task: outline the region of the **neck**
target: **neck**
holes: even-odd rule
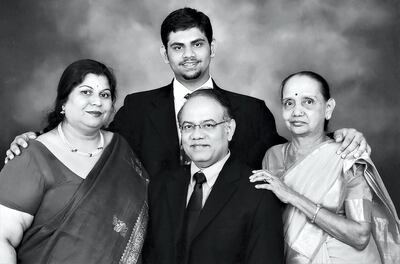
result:
[[[205,84],[205,83],[209,80],[210,76],[209,74],[205,74],[204,76],[194,79],[190,80],[182,79],[184,78],[179,79],[175,77],[181,84],[191,91],[193,91]]]
[[[317,145],[327,140],[327,135],[326,137],[325,133],[323,133],[313,136],[307,136],[301,137],[303,136],[298,136],[292,137],[291,143],[293,151],[294,151],[299,155],[303,155],[308,154],[310,150],[314,148]]]
[[[73,126],[67,122],[62,122],[61,127],[63,133],[68,142],[80,150],[89,152],[96,148],[98,145],[100,141],[100,131],[99,129],[88,131],[83,131],[80,129]]]

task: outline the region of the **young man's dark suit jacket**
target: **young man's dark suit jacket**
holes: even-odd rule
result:
[[[263,263],[279,264],[283,262],[283,252],[284,246],[281,215],[281,203],[271,191],[254,189],[254,184],[249,182],[248,178],[252,170],[246,165],[230,158],[225,164],[216,181],[199,217],[190,248],[190,264]],[[186,205],[187,192],[190,176],[190,168],[180,168],[172,172],[165,172],[155,180],[150,182],[149,197],[150,209],[149,226],[145,246],[143,251],[145,263],[158,264],[168,263],[178,264],[182,253],[180,239]]]
[[[110,126],[110,130],[120,133],[129,143],[144,165],[152,179],[162,171],[179,167],[180,163],[180,152],[174,107],[173,88],[172,84],[153,90],[130,94],[125,99],[124,104],[115,116]],[[261,168],[261,162],[267,148],[285,141],[277,134],[274,117],[265,105],[264,101],[251,97],[223,90],[214,83],[214,88],[223,92],[231,102],[237,126],[233,139],[230,144],[231,154],[254,168]]]

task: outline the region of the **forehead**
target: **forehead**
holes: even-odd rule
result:
[[[190,99],[187,101],[182,110],[181,117],[182,122],[188,121],[186,122],[199,122],[212,119],[216,121],[223,118],[224,108],[214,99],[207,97],[202,96],[198,96]]]
[[[308,76],[300,75],[302,76],[294,76],[288,80],[283,88],[283,98],[289,97],[293,97],[298,96],[296,97],[307,96],[322,97],[321,91],[320,84],[319,82],[313,79]]]
[[[104,75],[99,75],[91,73],[88,73],[84,78],[81,84],[77,86],[79,86],[86,85],[91,87],[94,89],[98,88],[100,89],[104,89],[109,88],[109,83],[107,77]]]
[[[206,37],[204,33],[198,28],[197,27],[193,27],[185,30],[179,30],[175,32],[171,32],[169,33],[168,44],[179,42],[177,43],[183,43],[190,42],[197,39],[206,39]]]

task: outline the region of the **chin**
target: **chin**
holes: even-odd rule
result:
[[[185,74],[182,76],[184,79],[190,81],[188,80],[193,80],[197,79],[201,76],[201,72],[196,72],[190,75],[186,74]]]

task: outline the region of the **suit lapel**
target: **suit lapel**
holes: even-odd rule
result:
[[[174,105],[173,91],[173,87],[172,83],[163,90],[159,96],[155,97],[151,103],[149,114],[151,120],[157,132],[166,144],[172,151],[176,152],[179,147],[179,139],[176,125],[176,121]]]
[[[167,182],[167,196],[169,208],[171,213],[172,223],[172,227],[174,230],[174,235],[175,243],[177,243],[181,236],[181,232],[184,218],[184,214],[186,209],[187,191],[190,178],[190,170],[188,166],[181,169],[172,177],[170,181]]]
[[[197,223],[196,228],[193,235],[193,239],[201,233],[201,232],[213,219],[223,208],[232,196],[238,187],[238,181],[240,178],[240,169],[238,164],[234,162],[233,163],[230,157],[222,169],[202,210]]]

